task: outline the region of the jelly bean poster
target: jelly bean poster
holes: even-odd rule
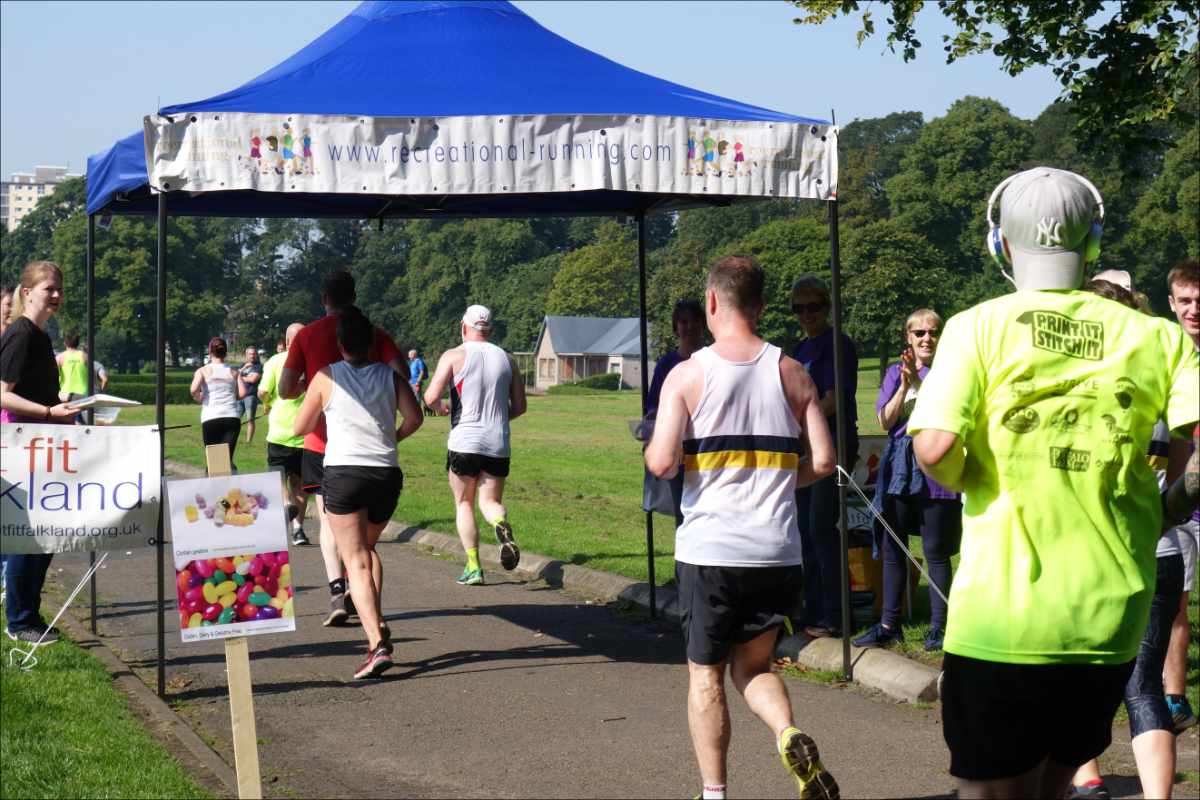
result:
[[[193,642],[295,630],[292,569],[287,548],[287,533],[281,481],[276,472],[167,481],[170,528],[175,562],[176,593],[182,641]]]

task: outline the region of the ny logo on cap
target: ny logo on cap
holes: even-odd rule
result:
[[[1052,217],[1042,217],[1037,224],[1037,230],[1036,241],[1038,245],[1045,247],[1060,246],[1062,242],[1061,237],[1061,223]]]

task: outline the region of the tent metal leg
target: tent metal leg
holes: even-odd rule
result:
[[[854,464],[848,463],[847,438],[847,412],[843,382],[845,357],[842,339],[841,279],[838,222],[838,200],[829,200],[829,225],[830,237],[832,313],[835,374],[837,464],[850,473]],[[848,562],[847,486],[839,473],[837,478],[839,490],[839,523],[842,614],[843,678],[848,681],[852,679],[852,670],[850,644],[852,614]]]
[[[87,285],[86,300],[86,343],[88,355],[87,360],[87,383],[89,396],[96,393],[94,364],[96,351],[95,344],[95,276],[94,272],[95,254],[95,217],[89,213],[87,221],[85,268]],[[97,634],[97,604],[96,555],[94,550],[89,553],[89,565],[91,569],[89,580],[89,588],[90,630],[93,635]],[[85,413],[88,425],[94,424],[94,410],[90,409]]]
[[[157,200],[157,299],[156,344],[157,371],[156,384],[156,423],[159,435],[160,481],[165,475],[165,453],[166,309],[167,196],[165,192],[159,192]],[[157,692],[160,697],[165,697],[165,603],[164,582],[165,564],[164,559],[165,499],[160,496],[159,511],[155,541],[157,560]]]
[[[636,218],[637,222],[639,287],[639,310],[641,401],[642,418],[646,417],[649,388],[647,319],[646,300],[646,224],[644,211],[638,211]],[[647,562],[649,590],[650,617],[654,619],[657,615],[656,604],[656,583],[654,553],[652,512],[646,512]]]

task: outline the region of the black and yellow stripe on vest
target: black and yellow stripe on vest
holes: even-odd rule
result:
[[[705,471],[728,468],[746,468],[794,470],[798,469],[803,451],[801,440],[797,437],[754,435],[719,435],[683,441],[683,467],[689,471]]]

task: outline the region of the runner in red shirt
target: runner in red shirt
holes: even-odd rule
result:
[[[327,276],[322,289],[322,304],[326,311],[326,316],[305,326],[294,338],[279,378],[279,393],[282,398],[296,398],[302,393],[308,380],[322,369],[343,359],[337,341],[337,327],[342,309],[354,304],[356,297],[354,277],[347,271],[339,270]],[[320,525],[320,545],[331,594],[330,611],[323,624],[329,626],[344,624],[354,612],[334,538],[327,519],[321,489],[326,438],[325,420],[322,415],[315,430],[305,436],[302,466],[302,486],[305,491],[315,495]],[[374,343],[368,355],[369,360],[386,364],[408,381],[407,362],[393,340],[385,331],[376,326]],[[372,572],[377,575],[381,574],[381,566],[376,553],[372,551]]]

